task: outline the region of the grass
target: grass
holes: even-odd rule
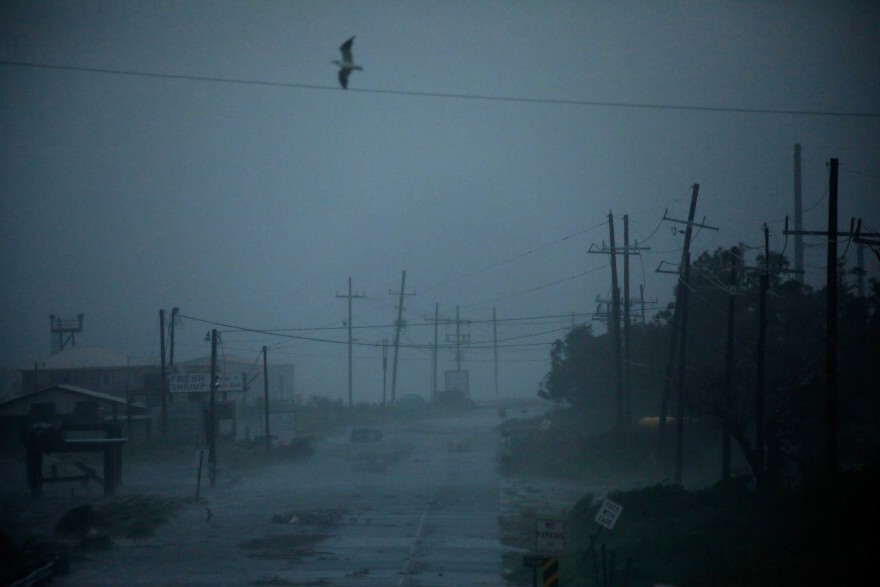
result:
[[[157,527],[170,519],[183,504],[183,499],[156,495],[144,495],[111,500],[104,503],[86,504],[73,508],[63,515],[56,526],[56,532],[60,537],[80,539],[96,531],[104,532],[112,536],[136,539],[152,536]]]
[[[651,432],[636,433],[624,438],[606,431],[584,432],[589,426],[575,425],[583,419],[569,413],[550,414],[552,425],[541,428],[541,421],[518,421],[510,425],[508,446],[501,464],[504,472],[521,475],[555,476],[584,483],[585,495],[560,516],[566,520],[566,555],[559,558],[563,586],[649,586],[657,584],[691,587],[779,586],[813,584],[842,585],[865,584],[863,578],[880,552],[876,529],[880,520],[880,465],[869,465],[834,476],[814,476],[767,494],[755,493],[750,475],[739,475],[725,482],[690,486],[690,490],[661,479],[663,470],[651,456],[655,442]],[[687,465],[717,471],[717,436],[710,427],[692,426]],[[607,496],[624,507],[614,530],[600,529],[594,518],[603,499],[586,494],[586,487],[615,487]],[[516,570],[513,580],[525,585],[525,570]],[[517,525],[532,533],[533,523],[529,520]]]

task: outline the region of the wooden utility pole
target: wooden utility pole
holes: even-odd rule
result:
[[[267,346],[262,346],[263,364],[263,380],[264,402],[264,424],[265,448],[268,453],[271,448],[271,444],[269,408],[269,382],[267,351]]]
[[[461,353],[461,344],[460,323],[461,325],[459,307],[460,306],[456,305],[456,367],[457,371],[461,371],[461,362],[462,358]]]
[[[759,267],[760,282],[759,291],[759,323],[756,360],[755,426],[755,466],[758,486],[763,488],[766,480],[765,463],[766,443],[765,430],[766,362],[767,303],[767,299],[769,288],[769,229],[764,223],[764,261]]]
[[[496,310],[493,306],[493,338],[494,360],[494,383],[495,399],[496,405],[499,404],[499,388],[498,365],[498,349],[497,326]]]
[[[168,392],[166,368],[165,329],[165,314],[164,309],[159,309],[160,335],[160,382],[161,404],[162,430],[163,440],[168,441]]]
[[[207,429],[208,435],[209,461],[209,478],[211,487],[214,487],[216,482],[216,440],[217,432],[216,427],[217,421],[216,398],[216,392],[218,380],[217,369],[217,342],[218,334],[216,329],[212,329],[211,334],[211,358],[209,388],[209,404]]]
[[[722,441],[722,479],[729,479],[731,475],[731,434],[730,419],[732,410],[733,398],[732,388],[735,315],[736,302],[737,270],[739,263],[737,257],[742,253],[734,246],[730,252],[730,272],[728,296],[727,323],[726,349],[725,364],[724,412]]]
[[[432,351],[432,376],[431,397],[432,401],[436,400],[437,388],[438,362],[438,336],[439,314],[439,303],[435,303],[435,312],[433,321],[434,323],[434,341]]]
[[[640,299],[641,315],[641,319],[642,327],[646,325],[645,301],[644,294],[644,285],[640,283],[639,289],[640,287]]]
[[[606,249],[604,242],[601,248],[595,248],[593,244],[587,252],[591,254],[608,254],[610,258],[612,285],[612,296],[609,302],[603,301],[597,296],[597,303],[606,305],[610,310],[610,316],[607,321],[609,334],[613,340],[617,394],[617,424],[619,431],[628,428],[631,423],[631,401],[628,384],[628,356],[629,344],[627,338],[629,331],[630,304],[628,272],[630,255],[639,255],[642,250],[650,250],[646,247],[630,246],[628,236],[628,216],[624,215],[624,247],[619,251],[615,245],[615,237],[613,215],[608,212],[610,244]],[[624,255],[624,298],[625,316],[621,318],[621,295],[618,281],[616,259],[618,252]],[[622,343],[621,327],[625,335]],[[624,352],[620,349],[624,344]]]
[[[690,247],[694,226],[715,231],[719,228],[702,224],[696,224],[694,220],[699,189],[699,183],[692,186],[692,195],[687,222],[668,217],[665,210],[663,220],[686,225],[682,256],[678,271],[662,270],[659,266],[657,272],[678,274],[679,278],[671,327],[670,340],[658,433],[661,450],[665,445],[665,430],[672,385],[676,351],[679,353],[678,368],[678,392],[677,402],[675,468],[676,483],[681,485],[683,448],[683,428],[685,393],[687,324],[690,265]]]
[[[784,235],[807,235],[827,237],[826,304],[826,405],[825,413],[826,433],[826,466],[830,472],[835,473],[839,470],[837,438],[837,334],[838,277],[837,240],[842,237],[853,237],[854,242],[858,244],[880,245],[880,233],[861,233],[860,226],[854,231],[846,232],[839,231],[837,227],[838,213],[838,159],[830,159],[828,231],[788,230],[788,217],[786,217]]]
[[[699,188],[699,184],[694,184],[685,235],[679,292],[682,298],[681,310],[682,316],[679,323],[680,329],[679,337],[680,351],[678,366],[678,380],[676,434],[675,483],[682,485],[683,453],[684,409],[686,398],[686,354],[687,332],[690,262],[690,247]]]
[[[169,367],[174,367],[175,345],[175,329],[177,318],[177,314],[179,313],[179,309],[177,307],[173,307],[171,313],[171,318],[169,322],[170,336],[169,359]]]
[[[397,378],[399,351],[400,334],[402,326],[403,305],[403,301],[405,289],[406,273],[403,269],[401,286],[399,294],[398,309],[398,313],[395,328],[394,351],[392,377],[391,402],[392,406],[396,404],[396,398]]]
[[[608,217],[609,222],[610,256],[612,283],[612,317],[609,324],[613,339],[616,381],[617,413],[617,427],[620,432],[624,429],[624,408],[623,385],[620,318],[620,293],[618,282],[616,259],[616,253],[613,215],[610,211]]]
[[[386,406],[387,372],[387,351],[388,343],[387,339],[383,339],[382,346],[382,360],[383,382],[382,404],[383,408]]]
[[[837,276],[838,264],[837,244],[838,234],[837,220],[838,216],[838,159],[832,158],[830,162],[828,224],[827,273],[826,326],[826,434],[827,466],[832,475],[839,471],[838,455],[837,412],[837,354],[838,322],[837,318],[838,306]]]
[[[624,409],[624,423],[627,430],[632,424],[632,403],[630,383],[630,291],[629,268],[629,230],[628,215],[623,215],[624,227],[624,257],[623,261],[624,267],[623,314],[623,387]]]
[[[801,161],[801,144],[794,144],[794,221],[796,233],[794,237],[794,272],[796,281],[801,285],[804,285],[804,270],[803,241],[802,234],[796,234],[803,230],[802,221],[803,216],[802,205],[802,184]]]
[[[352,294],[352,280],[348,277],[348,291],[347,296],[336,291],[336,297],[343,298],[347,298],[348,302],[348,317],[347,321],[348,339],[348,400],[349,408],[353,407],[353,349],[352,326],[352,299],[366,297],[365,294]]]

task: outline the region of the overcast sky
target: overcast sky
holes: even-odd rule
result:
[[[447,318],[460,306],[464,332],[480,348],[463,354],[477,399],[492,398],[492,313],[497,315],[502,394],[534,394],[549,365],[549,343],[596,310],[596,297],[610,294],[608,256],[586,253],[608,239],[607,214],[613,211],[618,242],[628,213],[631,238],[652,249],[632,259],[632,289],[663,305],[671,300],[674,276],[654,272],[660,262],[678,263],[683,237],[662,215],[686,219],[692,183],[700,183],[697,218],[721,230],[697,232],[693,252],[736,244],[761,245],[763,222],[771,227],[771,248],[793,255],[783,232],[785,214],[793,215],[793,146],[802,144],[805,229],[826,229],[829,158],[840,158],[840,227],[861,216],[867,229],[880,231],[880,2],[638,2],[225,2],[27,1],[0,4],[0,333],[0,367],[23,367],[50,354],[49,313],[70,319],[85,313],[85,328],[77,344],[113,348],[139,362],[158,362],[158,309],[177,306],[185,317],[176,337],[179,359],[207,355],[206,320],[255,329],[285,329],[308,340],[224,332],[224,355],[255,361],[262,345],[271,345],[271,361],[297,364],[297,391],[341,397],[347,396],[345,331],[347,279],[364,298],[353,299],[355,335],[355,401],[381,400],[381,341],[392,338],[402,270],[407,271],[403,343],[422,346],[432,341],[435,303]],[[430,392],[431,356],[428,349],[407,347],[401,351],[399,394]],[[354,57],[363,67],[342,90],[336,79],[340,44],[354,34]],[[824,284],[822,238],[807,238],[807,282]],[[454,368],[453,352],[442,350],[440,370]],[[454,329],[442,326],[440,341],[454,340]],[[867,251],[868,268],[877,276],[876,257]]]

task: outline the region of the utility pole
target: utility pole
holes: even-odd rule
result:
[[[730,252],[730,272],[728,296],[727,325],[725,366],[724,411],[722,442],[722,479],[730,479],[731,473],[731,432],[730,421],[733,399],[732,386],[733,368],[734,332],[735,320],[737,271],[738,262],[737,257],[740,253],[735,246]]]
[[[383,339],[382,346],[382,360],[383,382],[382,404],[383,408],[386,406],[387,372],[387,351],[388,343],[387,339]]]
[[[766,361],[767,302],[767,298],[769,287],[769,229],[764,223],[764,261],[759,267],[760,282],[759,295],[759,324],[756,363],[756,370],[755,419],[755,453],[757,484],[759,488],[763,489],[766,481],[765,460],[765,411],[766,377],[765,373]]]
[[[802,221],[803,214],[802,205],[802,185],[801,162],[801,144],[794,144],[794,221],[796,233],[794,237],[794,267],[795,279],[800,285],[804,286],[804,272],[803,241],[802,234],[796,234],[803,230]]]
[[[786,216],[784,235],[810,235],[827,237],[826,286],[826,405],[825,413],[826,433],[826,462],[829,472],[836,473],[839,469],[837,438],[837,311],[838,302],[837,279],[838,262],[837,255],[837,242],[840,237],[852,237],[857,244],[880,244],[880,241],[872,240],[880,237],[880,233],[860,233],[861,220],[855,232],[843,232],[838,230],[838,158],[830,158],[828,225],[828,231],[788,230],[788,217]]]
[[[432,401],[436,400],[437,388],[438,362],[438,337],[439,315],[439,303],[435,303],[434,326],[434,341],[432,351],[432,376],[431,397]]]
[[[692,235],[693,225],[699,188],[699,184],[694,184],[685,237],[685,241],[682,260],[683,265],[681,286],[682,304],[682,318],[680,322],[680,354],[678,367],[679,371],[678,384],[676,430],[676,456],[675,477],[677,486],[682,484],[683,455],[684,408],[686,392],[685,378],[688,308],[690,264],[690,247]]]
[[[618,281],[616,261],[616,253],[613,215],[610,211],[608,217],[609,222],[610,256],[612,283],[612,319],[609,324],[613,323],[612,335],[613,339],[615,363],[617,402],[617,427],[620,432],[624,430],[624,408],[621,339],[620,318],[620,291],[618,285]]]
[[[399,352],[400,334],[403,324],[403,300],[405,293],[406,270],[403,269],[401,287],[399,292],[398,311],[398,316],[395,325],[394,355],[393,360],[391,399],[392,406],[396,404],[397,377]]]
[[[160,381],[162,430],[163,440],[168,441],[168,392],[167,383],[166,364],[165,359],[166,355],[165,342],[165,314],[164,309],[159,309],[160,335]]]
[[[628,238],[628,217],[625,215],[625,244],[622,250],[618,251],[615,245],[613,215],[609,212],[608,218],[609,222],[610,246],[605,248],[604,242],[600,249],[591,244],[588,254],[609,254],[612,278],[612,295],[610,303],[611,316],[608,320],[608,332],[613,341],[617,382],[617,426],[621,430],[629,426],[631,408],[628,408],[629,402],[623,364],[624,360],[621,348],[621,295],[617,277],[616,255],[620,252],[624,255],[625,263],[626,312],[625,323],[629,323],[629,310],[630,304],[628,292],[628,257],[649,248],[629,245]],[[601,305],[601,301],[597,296],[597,301]],[[602,310],[597,309],[597,314]]]
[[[268,453],[271,448],[270,423],[269,412],[269,379],[267,353],[267,346],[262,346],[263,364],[263,380],[264,402],[264,414],[265,448]]]
[[[461,352],[460,348],[461,344],[460,325],[460,318],[459,307],[460,306],[456,305],[456,367],[457,371],[461,371]]]
[[[837,409],[837,354],[838,322],[837,318],[838,304],[837,278],[838,262],[837,249],[838,229],[837,225],[838,211],[838,159],[832,158],[830,162],[827,264],[826,278],[827,282],[826,333],[826,429],[827,465],[830,473],[837,474],[839,467],[838,458]]]
[[[170,334],[169,363],[169,367],[174,367],[175,336],[175,327],[179,310],[177,307],[172,307],[171,318],[169,322]]]
[[[644,292],[644,285],[640,283],[640,298],[641,314],[641,318],[642,326],[646,325],[645,303]]]
[[[629,238],[628,215],[623,215],[624,229],[624,286],[623,301],[624,305],[623,312],[623,387],[624,409],[624,422],[627,429],[632,425],[632,413],[630,381],[630,293],[629,270]]]
[[[353,355],[352,351],[353,347],[352,328],[352,299],[366,297],[366,294],[352,294],[352,279],[348,277],[348,292],[346,296],[336,291],[336,297],[341,298],[347,298],[348,302],[348,318],[347,322],[348,338],[348,400],[349,408],[353,407]]]
[[[497,326],[496,310],[493,306],[493,338],[494,360],[494,381],[495,399],[496,405],[500,405],[498,367],[498,349]]]
[[[437,390],[437,380],[439,369],[438,353],[439,343],[438,339],[439,335],[438,329],[440,323],[447,325],[451,324],[454,320],[450,317],[445,316],[441,317],[439,310],[439,303],[435,303],[435,311],[433,315],[425,315],[424,320],[434,323],[434,339],[432,351],[432,379],[431,396],[432,400],[436,400]],[[447,343],[449,343],[449,338],[447,334]]]
[[[696,224],[694,220],[699,189],[699,184],[693,184],[691,202],[687,222],[666,216],[668,211],[664,211],[664,215],[662,220],[686,225],[685,237],[681,261],[677,271],[661,270],[663,263],[655,270],[661,273],[673,273],[679,276],[671,328],[667,365],[658,431],[659,441],[661,448],[665,446],[665,431],[668,406],[676,363],[675,358],[676,351],[679,351],[678,372],[678,400],[676,424],[676,483],[680,484],[681,480],[683,437],[683,421],[686,345],[687,313],[687,297],[689,285],[690,263],[690,249],[693,227],[717,231],[717,227],[710,226],[703,223]]]
[[[211,358],[209,386],[209,409],[207,430],[208,434],[209,460],[209,478],[212,489],[215,485],[216,481],[216,436],[217,432],[216,427],[217,420],[216,401],[216,392],[218,380],[217,371],[217,344],[218,334],[216,329],[212,329],[211,334]]]

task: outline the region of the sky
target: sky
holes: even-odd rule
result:
[[[473,398],[494,399],[494,340],[498,340],[499,394],[533,397],[549,367],[550,344],[574,324],[593,323],[598,298],[610,295],[609,255],[588,253],[608,242],[610,213],[619,247],[627,214],[630,239],[650,249],[630,258],[632,296],[644,288],[648,317],[671,300],[675,276],[655,271],[680,261],[683,228],[663,218],[686,219],[693,184],[699,184],[697,221],[711,227],[694,231],[693,253],[745,243],[753,261],[769,224],[771,249],[793,256],[793,238],[783,235],[785,215],[793,215],[793,145],[802,145],[804,229],[827,229],[828,160],[839,159],[839,227],[848,231],[850,217],[863,218],[863,230],[880,231],[880,6],[873,2],[740,1],[456,2],[108,1],[27,1],[0,3],[0,368],[23,368],[50,352],[50,316],[86,318],[76,344],[116,349],[135,363],[159,362],[159,309],[180,308],[175,347],[178,360],[208,355],[207,330],[219,328],[223,356],[258,361],[264,344],[273,363],[295,364],[298,393],[347,397],[348,279],[358,297],[352,299],[354,401],[378,402],[383,395],[382,341],[393,341],[402,272],[406,274],[397,395],[430,393],[435,310],[450,321],[458,313]],[[824,284],[825,251],[823,237],[808,237],[805,281],[817,288]],[[365,70],[352,72],[347,91],[338,86],[339,44],[354,35],[353,57]],[[457,368],[454,350],[439,349],[440,373]],[[445,321],[436,328],[441,345],[455,341],[456,327]],[[877,257],[866,250],[866,269],[877,277]],[[857,247],[844,247],[851,266]]]

